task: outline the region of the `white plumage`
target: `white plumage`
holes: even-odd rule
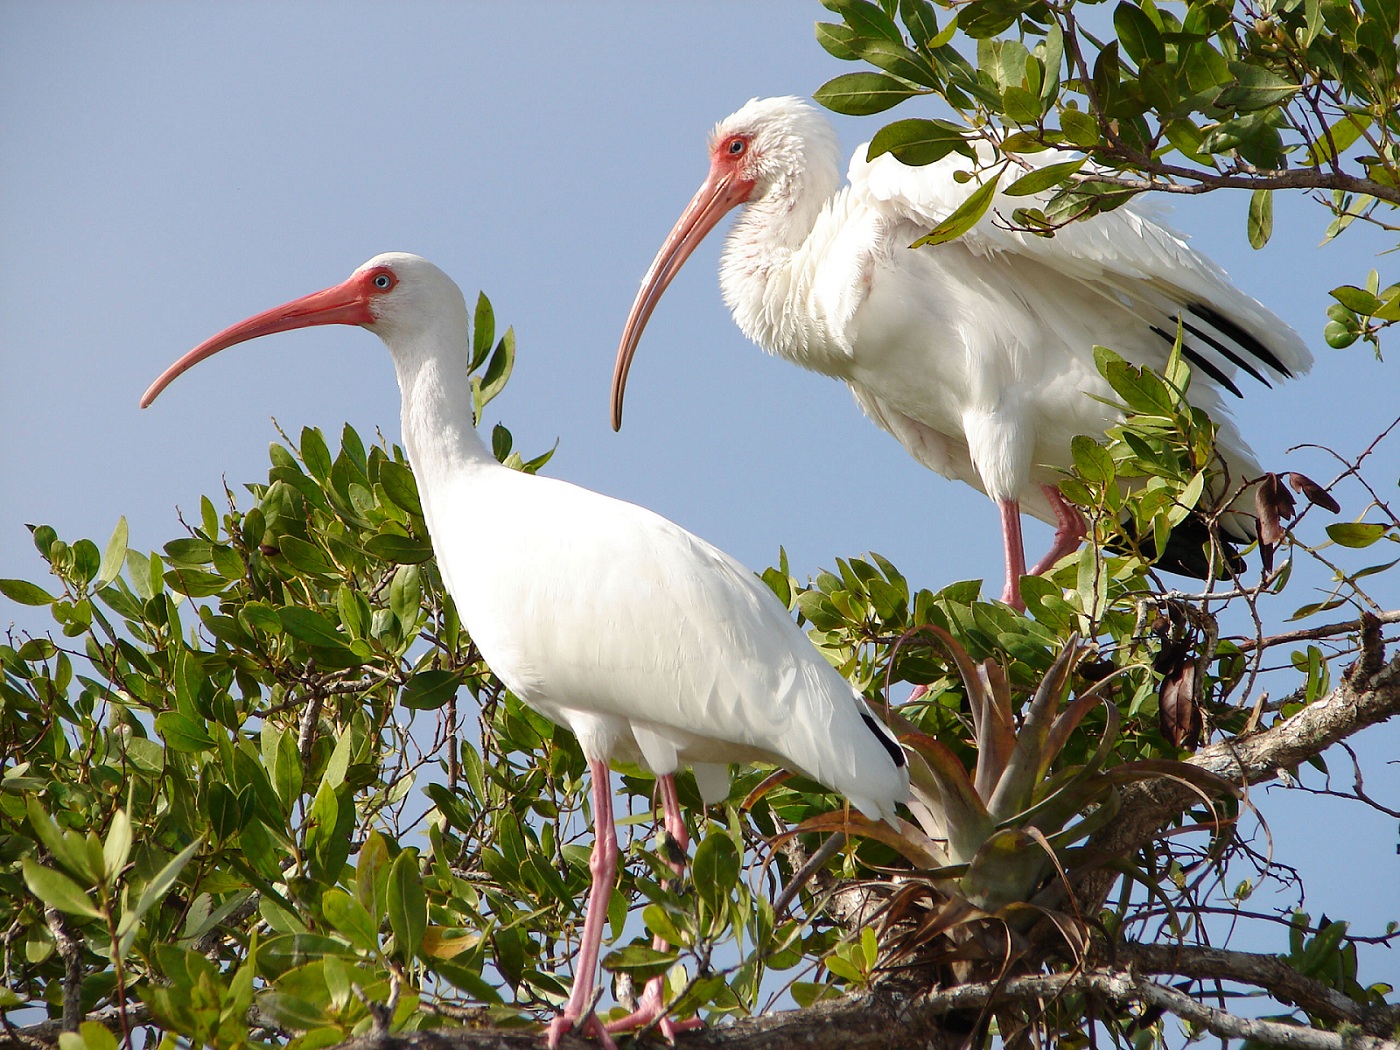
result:
[[[471,425],[472,393],[466,367],[470,323],[461,291],[439,268],[416,256],[392,252],[368,261],[341,284],[257,315],[203,342],[165,371],[142,397],[143,408],[184,370],[230,345],[273,332],[326,323],[361,324],[381,337],[391,352],[402,395],[402,429],[439,567],[461,618],[489,666],[521,700],[577,734],[593,775],[596,827],[592,888],[569,1002],[550,1030],[551,1045],[580,1020],[605,1033],[585,1012],[590,1008],[603,921],[618,862],[606,763],[612,756],[640,762],[660,777],[663,806],[671,834],[684,838],[671,775],[692,765],[706,801],[717,801],[728,791],[728,763],[766,760],[797,770],[842,793],[870,818],[898,822],[894,807],[908,796],[908,775],[899,746],[848,683],[820,656],[767,587],[731,557],[651,511],[565,483],[508,469],[495,460]],[[661,1013],[659,985],[652,985],[631,1025],[649,1022]]]
[[[1092,396],[1114,396],[1094,366],[1092,346],[1105,345],[1137,364],[1164,368],[1180,319],[1185,325],[1184,353],[1195,370],[1191,399],[1222,423],[1219,445],[1233,484],[1262,472],[1228,418],[1221,390],[1237,393],[1242,370],[1265,382],[1307,371],[1312,357],[1300,337],[1267,309],[1235,288],[1220,269],[1133,203],[1042,238],[1000,227],[997,219],[1036,200],[997,194],[987,215],[962,238],[935,247],[907,250],[968,197],[977,184],[953,179],[974,166],[957,153],[925,167],[906,167],[887,154],[867,163],[863,144],[850,162],[848,186],[840,187],[837,143],[829,121],[796,98],[755,99],[718,124],[711,140],[711,172],[653,262],[626,323],[614,378],[613,422],[618,427],[626,376],[641,333],[660,296],[695,246],[730,207],[745,205],[723,249],[720,278],[724,298],[743,332],[767,350],[847,383],[861,407],[925,466],[977,488],[1001,504],[1007,551],[1006,600],[1019,605],[1019,576],[1026,570],[1018,520],[1021,508],[1058,526],[1055,547],[1033,571],[1042,571],[1083,539],[1083,519],[1058,496],[1058,471],[1069,465],[1072,436],[1100,433],[1115,420],[1112,411]],[[1002,176],[1004,186],[1025,171],[1013,167]],[[1033,162],[1061,159],[1041,154]]]

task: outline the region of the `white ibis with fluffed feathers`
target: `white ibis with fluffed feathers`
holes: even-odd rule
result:
[[[843,795],[868,818],[898,823],[895,806],[908,797],[908,769],[897,741],[849,684],[813,647],[769,589],[739,562],[651,511],[557,480],[512,470],[498,463],[475,432],[466,360],[470,343],[467,307],[458,286],[436,266],[417,256],[390,252],[367,262],[342,283],[254,316],[205,341],[166,370],[140,400],[145,408],[180,373],[228,346],[271,333],[324,324],[361,325],[378,335],[390,350],[402,396],[402,438],[416,476],[436,561],[462,620],[493,672],[526,704],[575,733],[589,764],[596,836],[590,867],[592,881],[570,997],[550,1027],[550,1046],[579,1023],[610,1044],[607,1032],[591,1012],[602,932],[619,859],[607,765],[612,757],[638,762],[657,775],[666,828],[684,849],[685,831],[672,776],[681,766],[691,766],[707,804],[726,797],[729,764],[765,760],[803,773]],[[607,1027],[616,1030],[664,1019],[660,979],[655,979],[634,1015]]]
[[[1059,494],[1058,472],[1071,464],[1071,438],[1102,433],[1117,420],[1113,410],[1094,398],[1115,396],[1094,365],[1093,346],[1103,344],[1135,364],[1164,369],[1181,323],[1184,356],[1194,369],[1190,400],[1221,424],[1217,443],[1231,487],[1263,473],[1227,416],[1221,393],[1241,394],[1235,380],[1242,371],[1262,382],[1306,372],[1312,357],[1302,339],[1274,314],[1232,285],[1222,270],[1132,203],[1062,229],[1051,239],[1014,231],[996,219],[1037,200],[998,194],[979,224],[955,241],[913,250],[908,247],[951,214],[976,188],[953,177],[974,170],[970,160],[956,153],[925,167],[907,167],[888,153],[868,162],[866,144],[856,149],[844,188],[839,185],[839,155],[834,129],[813,107],[794,97],[754,99],[715,126],[710,145],[710,171],[648,269],[625,326],[612,382],[612,423],[620,428],[625,381],[642,331],[666,288],[697,245],[729,209],[745,205],[723,249],[720,274],[723,296],[741,330],[770,353],[847,382],[861,408],[923,465],[988,494],[1000,507],[1006,562],[1004,601],[1021,608],[1020,577],[1027,571],[1019,517],[1022,510],[1057,526],[1052,549],[1030,572],[1039,574],[1078,546],[1085,534],[1084,517]],[[1225,523],[1243,540],[1253,535],[1253,522],[1238,513]],[[1025,173],[1012,167],[1002,176],[1004,184]]]

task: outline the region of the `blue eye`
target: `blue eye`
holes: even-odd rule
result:
[[[737,156],[743,153],[746,148],[746,142],[741,138],[735,138],[729,143],[728,152],[731,156]]]
[[[386,273],[380,273],[374,278],[373,282],[376,288],[383,290],[389,289],[393,283],[391,277]]]

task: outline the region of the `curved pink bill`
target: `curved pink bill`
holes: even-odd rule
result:
[[[220,351],[236,344],[266,335],[306,327],[331,324],[366,325],[374,322],[369,305],[369,282],[359,273],[340,284],[297,299],[258,314],[226,329],[197,346],[166,369],[148,388],[140,400],[140,408],[147,408],[173,380],[193,366]]]
[[[625,324],[615,365],[611,394],[611,423],[614,430],[620,429],[625,388],[633,357],[643,331],[662,295],[689,256],[725,213],[748,199],[755,183],[716,165],[687,206],[660,249],[645,276]]]

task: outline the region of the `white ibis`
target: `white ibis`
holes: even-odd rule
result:
[[[472,427],[472,390],[464,363],[469,347],[468,312],[459,288],[441,269],[414,255],[390,253],[368,261],[342,283],[249,318],[204,342],[169,367],[143,395],[146,407],[179,373],[225,348],[270,333],[323,324],[362,325],[380,337],[391,352],[402,396],[402,437],[420,486],[423,510],[441,574],[465,626],[494,673],[524,702],[577,735],[590,769],[596,838],[590,865],[591,887],[569,1001],[550,1027],[551,1046],[579,1022],[611,1043],[591,1010],[601,938],[618,859],[607,764],[613,756],[641,763],[658,776],[666,826],[684,847],[684,830],[672,776],[681,766],[693,767],[703,798],[714,803],[728,794],[728,764],[757,760],[788,766],[841,793],[867,817],[897,822],[895,807],[909,793],[906,760],[893,736],[803,634],[767,587],[733,558],[651,511],[567,483],[506,468],[496,461]],[[638,1026],[663,1016],[659,978],[649,987],[639,1011],[618,1025]]]
[[[625,382],[640,335],[664,291],[696,246],[731,207],[746,205],[724,246],[719,277],[725,301],[743,332],[771,353],[846,382],[863,410],[923,465],[980,490],[999,503],[1006,556],[1004,601],[1020,607],[1020,576],[1026,572],[1019,513],[1023,510],[1057,526],[1052,549],[1031,571],[1040,574],[1077,546],[1086,532],[1082,515],[1062,499],[1057,482],[1075,435],[1101,433],[1116,420],[1113,411],[1092,396],[1114,397],[1095,367],[1092,347],[1104,344],[1134,363],[1164,368],[1181,320],[1185,355],[1195,372],[1190,399],[1221,423],[1218,445],[1233,486],[1262,472],[1226,415],[1220,391],[1241,395],[1234,380],[1241,370],[1262,382],[1307,371],[1312,357],[1300,337],[1270,311],[1234,287],[1218,267],[1132,204],[1065,228],[1049,239],[1012,231],[995,218],[1034,200],[999,195],[982,221],[959,239],[933,247],[906,250],[965,200],[977,185],[954,180],[974,166],[957,153],[926,167],[906,167],[887,153],[868,163],[864,144],[857,149],[841,188],[835,133],[827,120],[798,98],[754,99],[718,124],[710,138],[710,171],[648,269],[624,328],[613,379],[612,423],[620,428]],[[1253,524],[1236,517],[1231,529],[1250,536]]]

